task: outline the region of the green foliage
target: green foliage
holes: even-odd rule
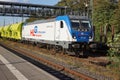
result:
[[[92,16],[93,14],[93,22],[96,27],[96,33],[95,31],[96,35],[96,40],[98,40],[100,35],[99,36],[100,30],[99,32],[101,25],[102,27],[106,25],[104,24],[111,24],[109,25],[114,26],[115,32],[115,37],[113,42],[111,39],[110,33],[111,35],[110,31],[107,35],[108,40],[107,44],[112,47],[108,52],[108,56],[111,61],[113,64],[109,66],[114,69],[119,72],[120,70],[120,0],[119,1],[119,3],[114,3],[114,0],[111,1],[113,2],[109,2],[112,0],[94,0],[94,4],[93,8],[94,8],[93,12]]]
[[[107,22],[108,24],[111,17],[112,16],[115,9],[116,9],[116,5],[108,0],[97,0],[96,3],[96,5],[94,5],[94,9],[93,16],[94,14],[93,19],[95,19],[94,22],[95,20],[100,21],[102,23],[106,24]],[[98,19],[99,20],[97,20],[97,19]]]
[[[79,11],[83,12],[85,9],[85,3],[90,3],[88,1],[90,0],[60,0],[62,1],[58,2],[57,6],[66,6],[72,10],[70,11]]]
[[[120,31],[120,0],[118,4],[118,5],[114,11],[114,12],[111,19],[111,24],[114,25],[115,29],[116,27],[116,32],[119,33]]]
[[[101,26],[105,26],[107,23],[110,24],[111,17],[113,16],[114,11],[116,7],[116,5],[112,2],[111,2],[108,0],[94,0],[94,4],[93,8],[94,8],[93,12],[92,16],[93,14],[93,22],[96,27],[96,33],[95,31],[97,38],[96,36],[96,40],[100,39],[97,37],[101,35],[99,35],[100,30],[99,32]]]
[[[108,53],[108,55],[109,59],[114,63],[110,66],[116,68],[118,72],[119,70],[120,72],[120,42],[119,44],[120,40],[120,33],[119,33],[115,35],[114,41],[109,40],[108,45],[112,47],[112,49],[111,47]]]

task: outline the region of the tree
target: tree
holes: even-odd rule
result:
[[[97,36],[96,39],[97,40],[100,38],[98,37],[99,35],[98,31],[99,32],[101,31],[99,31],[101,26],[105,26],[106,24],[110,24],[110,21],[115,9],[115,4],[112,2],[108,0],[93,0],[94,6],[93,4],[94,8],[92,16],[93,14],[93,22],[96,27],[96,32],[95,32]]]
[[[111,20],[111,24],[114,25],[115,29],[116,27],[116,32],[119,33],[120,33],[120,0],[119,0],[118,4],[112,16]]]
[[[85,12],[86,7],[89,7],[84,5],[87,4],[89,4],[89,0],[60,0],[62,1],[58,2],[57,6],[67,6],[68,9],[69,7],[71,11],[80,11],[81,13]]]

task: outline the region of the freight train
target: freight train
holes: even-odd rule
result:
[[[70,52],[74,52],[76,56],[83,55],[85,55],[87,50],[90,49],[95,48],[97,44],[93,43],[94,35],[94,30],[91,24],[91,22],[89,18],[85,16],[76,16],[68,15],[64,15],[62,16],[58,16],[55,18],[43,20],[39,20],[29,23],[18,23],[3,27],[0,28],[0,33],[2,38],[3,37],[10,39],[19,40],[23,42],[31,42],[40,47],[44,47],[43,46],[50,49],[52,48],[56,51]]]

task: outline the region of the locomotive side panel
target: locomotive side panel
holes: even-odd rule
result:
[[[68,42],[72,41],[72,37],[68,29],[67,23],[63,20],[59,20],[61,21],[56,21],[55,35],[55,40],[57,41]]]
[[[45,23],[41,23],[37,24],[27,25],[23,26],[22,33],[22,38],[26,40],[35,41],[40,42],[41,40],[50,41],[54,41],[54,37],[55,33],[54,34],[55,30],[54,32],[55,26],[55,22],[49,22]]]

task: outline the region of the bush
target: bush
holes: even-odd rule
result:
[[[111,46],[110,50],[108,52],[108,56],[110,60],[113,64],[111,66],[114,68],[118,68],[116,70],[120,71],[120,42],[119,44],[120,40],[120,33],[118,34],[116,34],[114,40],[114,41],[109,40],[108,45]]]

